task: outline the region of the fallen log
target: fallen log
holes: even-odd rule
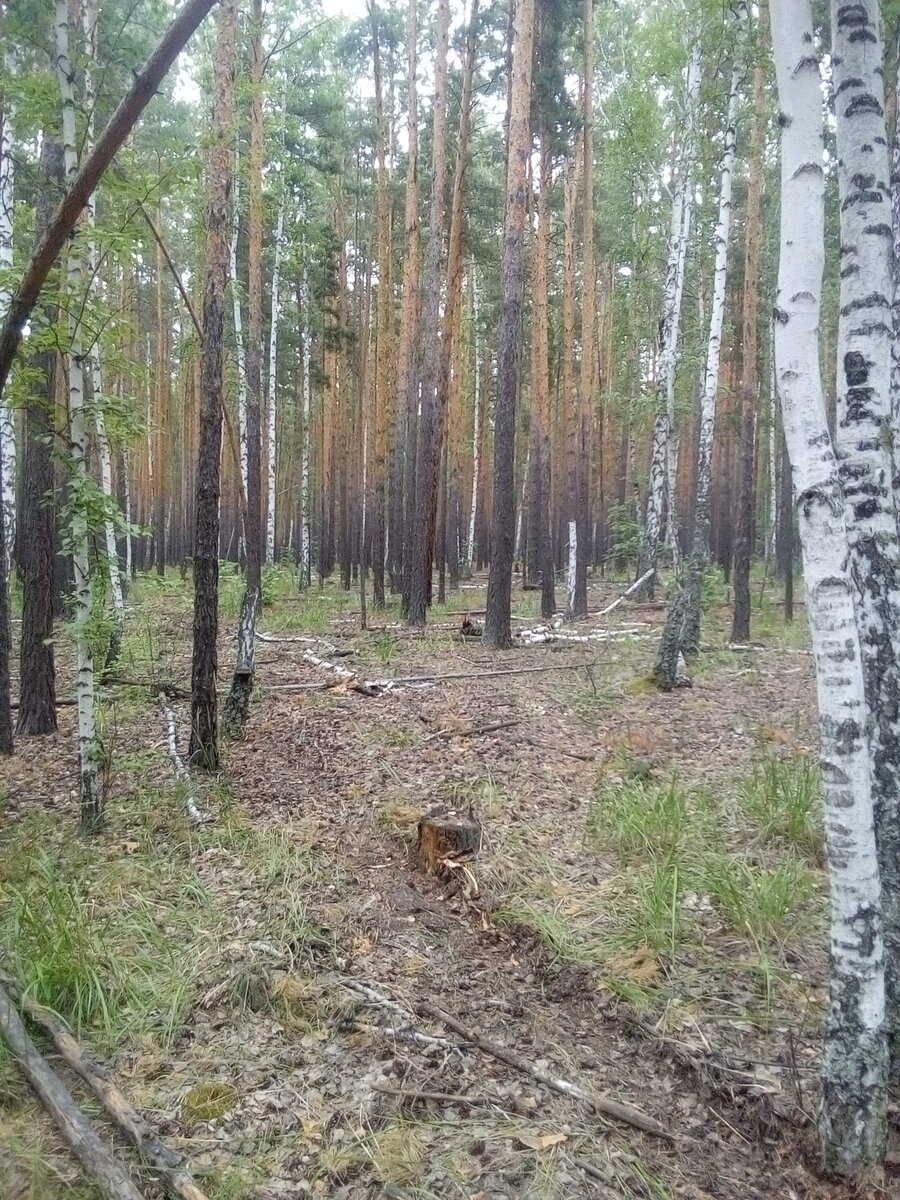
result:
[[[59,1016],[23,994],[17,983],[4,973],[0,972],[0,983],[15,997],[28,1018],[47,1033],[66,1062],[87,1085],[128,1139],[160,1176],[169,1193],[187,1200],[208,1200],[207,1196],[196,1184],[187,1170],[183,1158],[164,1143],[149,1125],[143,1116],[134,1109],[110,1076],[108,1067],[85,1052]]]
[[[650,568],[638,579],[629,586],[617,599],[601,610],[598,615],[603,616],[607,615],[620,605],[625,600],[641,588],[644,584],[650,580],[655,573],[655,568]]]
[[[39,1053],[27,1033],[7,991],[0,985],[0,1029],[23,1074],[51,1116],[60,1134],[89,1177],[108,1200],[144,1200],[143,1195],[125,1169],[114,1158],[87,1117],[83,1114],[60,1079]]]

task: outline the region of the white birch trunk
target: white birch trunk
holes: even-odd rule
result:
[[[269,564],[273,563],[275,556],[277,469],[276,420],[277,416],[277,337],[280,312],[279,297],[281,263],[284,245],[284,228],[285,198],[282,190],[278,212],[272,285],[267,397],[267,468],[268,472],[267,519],[265,553],[265,561]]]
[[[678,342],[686,260],[693,206],[693,160],[695,152],[695,130],[701,71],[699,41],[693,49],[687,70],[684,148],[673,194],[672,213],[664,293],[658,337],[657,380],[657,414],[654,426],[645,530],[645,548],[641,570],[656,569],[664,506],[667,511],[667,543],[675,544],[675,517],[674,508],[677,449],[675,437],[675,390]],[[649,577],[652,588],[653,573]]]
[[[893,458],[883,431],[891,428],[892,305],[893,298],[890,172],[884,113],[883,62],[878,0],[832,1],[832,50],[841,224],[841,283],[837,357],[837,416],[835,440],[845,500],[851,569],[859,584],[857,608],[871,722],[872,780],[884,915],[888,1043],[894,1078],[900,1076],[900,746],[897,729],[900,718],[900,549],[893,484]]]
[[[238,378],[238,417],[240,470],[242,493],[245,503],[248,492],[248,454],[246,371],[246,358],[237,263],[237,249],[240,220],[240,177],[238,156],[235,152],[233,183],[232,218],[232,233],[230,243],[230,269]]]
[[[300,287],[301,307],[301,343],[302,430],[301,453],[301,497],[299,587],[303,589],[311,586],[312,576],[311,564],[312,554],[311,500],[310,485],[310,464],[311,362],[310,347],[311,329],[309,315],[309,285],[307,268],[304,264]]]
[[[96,337],[92,343],[88,358],[93,388],[92,393],[98,454],[101,472],[101,485],[107,507],[104,528],[108,580],[113,612],[114,630],[107,654],[107,665],[112,664],[118,657],[124,632],[125,618],[124,594],[117,545],[115,522],[112,514],[116,503],[113,493],[110,449],[106,430],[99,341]],[[95,95],[91,65],[97,62],[97,47],[99,12],[93,0],[85,0],[81,7],[82,30],[88,51],[84,74],[84,97],[88,120],[85,150],[89,152],[93,144]],[[88,235],[86,267],[90,293],[95,297],[99,296],[100,283],[94,234],[96,209],[95,195],[91,194],[86,209]]]
[[[573,520],[568,522],[568,551],[566,585],[566,601],[565,618],[568,622],[574,618],[577,568],[577,523]]]
[[[84,254],[77,235],[69,240],[66,274],[69,344],[68,363],[69,445],[72,501],[71,535],[72,539],[75,588],[76,689],[80,772],[81,823],[87,829],[96,828],[102,817],[102,797],[100,793],[94,703],[94,675],[90,631],[92,600],[89,553],[89,533],[86,509],[89,482],[87,465],[88,435],[84,404],[83,345],[79,314],[85,287]],[[73,85],[74,69],[69,54],[69,26],[66,0],[57,0],[55,23],[56,68],[62,103],[62,128],[66,181],[70,184],[77,172],[75,105]]]
[[[766,562],[774,562],[776,550],[777,524],[777,480],[776,475],[777,453],[777,394],[774,349],[774,322],[771,331],[770,373],[768,427],[768,524],[766,544]]]
[[[473,347],[473,376],[474,398],[473,429],[473,470],[469,525],[467,547],[467,565],[469,576],[473,571],[475,548],[475,534],[480,463],[480,389],[481,385],[478,328],[479,303],[474,261],[472,265]]]
[[[126,529],[125,534],[125,565],[126,577],[130,581],[133,576],[132,510],[131,493],[132,456],[130,450],[126,448],[123,452],[123,485]]]
[[[891,149],[891,172],[890,176],[893,254],[892,307],[891,418],[891,441],[893,456],[893,486],[895,503],[900,508],[900,120],[896,114]],[[894,51],[894,71],[900,66],[900,30],[898,30]],[[895,105],[900,99],[900,81],[895,73]]]
[[[14,232],[14,161],[15,147],[13,123],[14,115],[11,101],[7,95],[0,117],[0,324],[4,320],[12,295],[12,283]],[[9,578],[9,564],[13,551],[16,527],[16,430],[14,410],[8,403],[0,403],[0,476],[2,480],[2,492],[0,496],[0,518],[4,523],[7,565],[6,578]],[[4,54],[4,69],[8,79],[15,73],[15,57],[10,49]]]
[[[863,661],[848,563],[848,544],[837,464],[828,433],[819,368],[819,329],[824,250],[824,189],[821,86],[809,0],[771,0],[772,28],[779,96],[782,153],[780,261],[775,316],[776,375],[796,493],[809,619],[816,669],[820,725],[820,756],[831,893],[831,993],[823,1060],[823,1101],[820,1129],[826,1167],[852,1177],[882,1158],[885,1140],[886,1050],[884,1031],[884,971],[880,892],[873,816]]]

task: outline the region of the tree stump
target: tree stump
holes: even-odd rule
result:
[[[459,862],[471,857],[478,852],[481,842],[481,828],[471,815],[464,816],[452,810],[438,810],[422,817],[418,824],[417,858],[420,869],[431,875],[446,874],[448,860]]]

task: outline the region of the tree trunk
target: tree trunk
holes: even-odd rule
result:
[[[15,163],[14,112],[12,100],[0,90],[0,326],[5,319],[13,294],[8,282],[13,270],[14,225],[14,171]],[[0,493],[0,519],[4,521],[5,574],[8,581],[10,564],[16,540],[16,497],[17,455],[15,414],[13,408],[0,398],[0,449],[3,484]],[[3,64],[7,78],[12,78],[16,68],[15,56],[11,47],[4,52]]]
[[[53,577],[56,513],[53,484],[53,432],[58,354],[55,349],[44,350],[31,361],[36,377],[29,390],[24,433],[23,496],[19,545],[19,563],[23,584],[22,628],[20,647],[20,687],[17,732],[23,736],[50,734],[57,729],[53,632]],[[36,238],[39,243],[51,216],[53,199],[64,177],[62,146],[45,135],[41,148],[41,186],[37,199]],[[57,320],[57,313],[51,310],[44,315],[49,324]]]
[[[854,587],[847,566],[848,544],[838,469],[827,428],[818,359],[818,337],[824,257],[824,181],[822,147],[822,94],[809,0],[771,0],[773,40],[781,117],[781,244],[775,319],[776,372],[789,452],[795,477],[810,626],[816,670],[820,723],[820,755],[831,894],[831,999],[825,1034],[820,1132],[826,1169],[853,1178],[881,1160],[885,1149],[886,1051],[884,1028],[884,950],[881,931],[879,878],[872,805],[864,668],[854,606]]]
[[[513,33],[505,212],[502,255],[494,446],[494,472],[490,564],[483,643],[495,649],[511,647],[511,599],[515,525],[515,434],[519,371],[518,357],[524,284],[524,237],[527,209],[527,166],[531,148],[530,112],[529,107],[534,29],[534,0],[516,0]]]
[[[841,283],[837,365],[837,417],[835,439],[843,487],[850,552],[850,568],[859,583],[857,609],[869,709],[873,719],[871,738],[873,799],[878,840],[884,922],[888,1042],[892,1079],[900,1080],[900,740],[900,557],[890,447],[883,434],[891,425],[892,277],[893,226],[885,218],[890,209],[889,162],[884,115],[883,57],[878,0],[832,1],[834,86],[841,224]]]
[[[740,71],[736,60],[732,72],[720,175],[718,217],[714,236],[715,260],[706,367],[700,406],[692,550],[682,585],[686,593],[684,603],[671,605],[667,621],[680,630],[679,644],[683,654],[696,654],[699,648],[702,581],[708,561],[709,542],[710,476],[726,293],[728,248],[735,153],[737,104]],[[673,660],[670,652],[658,658],[654,675],[659,686],[665,690],[671,689],[675,681],[669,669]],[[737,17],[737,33],[740,38],[747,14],[746,6],[742,5]],[[672,645],[673,633],[671,629],[662,639],[661,648]]]
[[[239,735],[248,716],[254,676],[256,624],[261,603],[262,526],[261,431],[263,340],[262,326],[263,120],[263,95],[262,0],[252,0],[251,19],[250,85],[251,89],[250,122],[248,276],[248,322],[246,356],[247,409],[246,416],[247,448],[247,499],[245,521],[245,589],[239,617],[235,671],[223,712],[223,723],[231,737]]]
[[[221,0],[215,56],[215,95],[212,121],[213,143],[210,155],[206,253],[206,275],[203,299],[200,412],[198,439],[196,522],[194,561],[194,596],[190,761],[213,771],[219,767],[217,694],[218,578],[220,467],[223,401],[223,344],[225,296],[228,274],[229,145],[233,134],[234,110],[236,0]]]
[[[275,562],[276,532],[277,472],[278,463],[277,448],[277,427],[278,407],[277,384],[277,343],[280,309],[281,264],[284,247],[285,194],[283,190],[279,198],[272,283],[267,394],[267,516],[265,560],[270,564]]]
[[[85,406],[83,361],[84,355],[80,313],[86,286],[83,249],[73,232],[68,248],[66,280],[68,303],[68,397],[70,476],[74,495],[70,530],[75,576],[76,695],[77,699],[81,824],[85,832],[94,832],[101,825],[103,797],[101,793],[98,765],[99,753],[95,724],[93,650],[91,637],[92,597],[90,554],[90,532],[86,504],[89,488],[88,454],[89,450]],[[73,87],[74,70],[69,55],[69,24],[66,0],[57,0],[55,27],[56,67],[62,102],[63,149],[66,179],[70,189],[78,173],[75,102]]]
[[[759,386],[758,357],[758,316],[760,281],[760,249],[762,234],[763,157],[768,105],[766,64],[761,51],[768,40],[768,10],[766,0],[761,0],[758,10],[758,36],[756,40],[753,82],[753,109],[749,153],[742,316],[743,375],[741,392],[742,416],[740,455],[740,481],[733,567],[734,608],[731,635],[731,642],[746,643],[750,638],[750,575],[753,546],[753,528],[756,426]]]

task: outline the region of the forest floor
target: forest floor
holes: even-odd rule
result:
[[[271,572],[260,630],[283,641],[259,641],[256,694],[243,740],[226,745],[221,776],[195,785],[215,820],[192,826],[166,745],[166,718],[155,696],[158,680],[190,681],[190,590],[176,577],[136,582],[119,676],[139,681],[103,689],[103,741],[107,764],[107,830],[92,842],[77,837],[75,709],[62,707],[59,735],[22,744],[0,775],[0,939],[8,966],[75,1024],[82,1042],[104,1055],[132,1102],[189,1162],[200,1184],[216,1200],[313,1196],[344,1198],[674,1198],[839,1197],[849,1193],[817,1177],[813,1118],[826,979],[826,890],[815,766],[815,693],[803,611],[785,627],[775,587],[754,584],[754,646],[728,649],[725,589],[713,585],[692,686],[663,696],[647,685],[663,606],[626,604],[597,616],[626,586],[621,580],[592,580],[589,617],[574,632],[608,631],[604,640],[541,643],[495,654],[458,635],[463,613],[484,608],[484,578],[452,594],[421,635],[401,627],[394,604],[359,630],[358,600],[331,587],[296,596],[287,570]],[[0,1059],[0,1194],[7,1200],[93,1197],[8,1057]],[[439,880],[419,872],[413,852],[419,816],[441,805],[478,818],[484,838],[470,871]],[[650,1134],[544,1086],[530,1068],[630,1106],[657,1128]],[[223,578],[221,676],[228,682],[241,582]],[[524,1071],[490,1054],[442,1020],[439,1012],[521,1061]],[[59,638],[60,696],[72,695],[72,647],[64,630]],[[362,695],[353,680],[445,676]],[[536,624],[537,594],[516,592],[516,629]],[[187,743],[188,703],[173,698],[182,753]],[[879,1195],[900,1195],[900,1176],[891,1165]],[[309,656],[354,672],[343,684]],[[150,1172],[141,1172],[147,1196],[161,1195]],[[896,1109],[890,1163],[900,1162]]]

